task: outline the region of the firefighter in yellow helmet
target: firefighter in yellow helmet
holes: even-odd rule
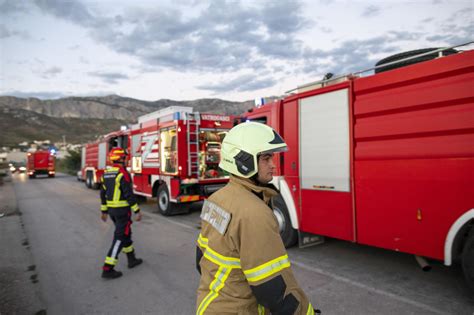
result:
[[[287,151],[287,146],[283,139],[269,126],[253,122],[246,122],[232,128],[223,140],[220,167],[231,174],[229,183],[206,200],[201,213],[202,229],[197,241],[196,266],[201,275],[196,302],[197,314],[314,314],[315,312],[307,297],[295,280],[287,253],[279,233],[278,224],[269,205],[270,199],[278,194],[276,188],[270,183],[275,166],[273,162],[273,153]]]
[[[105,222],[108,216],[110,216],[115,226],[114,236],[112,244],[107,254],[103,267],[102,278],[114,279],[122,276],[122,272],[115,270],[114,268],[118,260],[118,256],[121,251],[127,254],[129,268],[134,268],[142,263],[142,259],[135,257],[135,253],[131,236],[131,211],[135,212],[135,220],[140,221],[142,216],[131,186],[131,177],[124,165],[126,154],[124,149],[120,148],[113,148],[109,154],[109,159],[114,165],[110,168],[106,169],[101,179],[100,189],[101,205],[101,219]]]

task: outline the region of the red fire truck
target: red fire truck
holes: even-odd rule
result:
[[[120,131],[116,131],[103,136],[96,141],[85,145],[82,149],[81,165],[82,175],[81,173],[82,179],[85,183],[86,187],[94,189],[98,189],[100,179],[106,167],[111,165],[108,156],[108,152],[115,147],[120,147],[128,150],[130,130],[123,127]],[[128,159],[127,164],[128,166]]]
[[[282,195],[274,202],[274,212],[279,222],[281,234],[286,246],[323,241],[325,236],[412,254],[444,261],[445,265],[451,265],[453,261],[461,261],[468,284],[474,288],[474,51],[470,50],[386,71],[380,71],[362,78],[361,73],[318,82],[302,87],[277,102],[257,108],[244,115],[246,119],[260,121],[274,127],[288,143],[289,150],[274,159],[279,169],[274,181]]]
[[[55,157],[54,152],[47,150],[38,150],[34,152],[27,152],[27,171],[29,178],[34,178],[38,175],[48,175],[48,177],[55,177]]]
[[[188,207],[191,202],[202,200],[224,185],[228,181],[228,177],[218,166],[220,159],[221,143],[227,132],[234,125],[231,116],[194,112],[191,107],[172,106],[143,116],[138,118],[138,123],[132,126],[130,137],[131,167],[135,194],[147,197],[157,197],[158,210],[163,216],[188,211]]]

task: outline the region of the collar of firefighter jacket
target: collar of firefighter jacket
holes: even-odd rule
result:
[[[251,179],[249,179],[238,177],[231,175],[230,178],[230,182],[233,183],[240,185],[247,189],[252,191],[258,194],[263,194],[263,198],[265,203],[268,203],[271,198],[277,195],[278,195],[278,191],[275,187],[274,185],[270,184],[263,186],[256,185]]]

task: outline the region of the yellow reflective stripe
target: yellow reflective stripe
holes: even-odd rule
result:
[[[252,269],[246,270],[245,269],[244,273],[247,278],[248,282],[255,282],[268,277],[282,270],[282,269],[290,267],[290,263],[287,254],[279,257],[261,265]]]
[[[107,199],[107,207],[110,208],[124,207],[128,207],[129,205],[127,201],[108,201]]]
[[[119,261],[118,260],[112,257],[107,256],[105,260],[105,263],[111,265],[117,265],[115,264]]]
[[[122,251],[124,252],[122,253],[129,253],[134,251],[133,245],[131,245],[127,247],[123,247]]]
[[[307,314],[308,315],[314,315],[315,313],[314,314],[314,309],[311,304],[310,302],[308,307]]]
[[[259,315],[263,315],[265,314],[265,310],[264,306],[263,306],[259,304],[258,305],[258,313]]]
[[[138,204],[134,204],[131,208],[131,210],[135,212],[139,210],[139,208]]]
[[[105,172],[109,173],[118,171],[120,169],[117,167],[110,167],[106,169]]]
[[[204,253],[204,257],[205,257],[212,262],[220,266],[224,266],[232,269],[237,268],[241,268],[240,261],[240,259],[238,258],[224,256],[218,253],[212,249],[207,245],[206,249]]]
[[[210,291],[208,295],[202,300],[197,310],[196,314],[202,315],[209,305],[214,299],[218,297],[218,292],[223,288],[226,281],[232,269],[224,266],[220,266],[215,276],[215,279],[211,283],[209,287]]]
[[[207,248],[208,243],[208,239],[203,237],[202,234],[199,234],[199,236],[197,242],[202,248]]]
[[[220,254],[208,246],[208,239],[202,236],[200,233],[197,242],[200,247],[207,250],[204,251],[204,257],[205,257],[209,260],[220,266],[223,266],[231,268],[241,268],[240,263],[240,259],[238,258],[225,256]]]
[[[120,180],[123,176],[123,174],[121,173],[119,173],[116,178],[115,180],[115,184],[113,197],[113,201],[115,202],[120,200],[120,194],[121,196],[120,187]]]
[[[107,205],[101,205],[101,211],[107,211],[108,209],[107,210]]]

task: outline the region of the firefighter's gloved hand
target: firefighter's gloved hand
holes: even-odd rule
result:
[[[140,210],[139,212],[135,214],[135,221],[141,221],[142,217],[142,214]]]
[[[106,213],[101,213],[101,220],[104,222],[108,221],[107,220],[108,214]]]
[[[317,314],[321,314],[321,310],[317,309],[314,309],[314,313]]]

